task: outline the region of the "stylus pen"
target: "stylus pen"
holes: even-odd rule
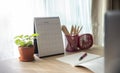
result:
[[[79,61],[83,59],[87,56],[87,53],[84,53],[79,59]]]

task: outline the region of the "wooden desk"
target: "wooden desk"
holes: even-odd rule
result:
[[[53,56],[45,58],[39,59],[41,58],[35,57],[35,61],[31,62],[21,62],[17,59],[12,59],[1,61],[0,62],[0,73],[92,73],[91,71],[85,68],[79,67],[72,67],[71,65],[64,63],[63,63],[55,59],[62,56],[65,56],[63,55],[56,55],[58,56]],[[104,56],[103,55],[103,49],[100,48],[102,47],[94,47],[89,50],[86,50],[87,52],[96,54]]]

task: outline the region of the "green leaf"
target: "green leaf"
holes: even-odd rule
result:
[[[20,40],[21,39],[17,39],[16,41],[15,39],[15,43],[19,46]]]
[[[18,39],[16,40],[15,41],[16,45],[20,46],[24,46],[25,42],[19,39]]]
[[[15,44],[22,47],[28,47],[33,45],[33,41],[34,37],[36,37],[40,34],[36,33],[35,34],[29,35],[19,35],[14,37],[15,41]]]
[[[18,39],[23,38],[23,35],[17,35],[19,36],[15,36],[14,39]]]
[[[32,41],[28,41],[26,44],[28,45],[26,46],[30,46],[33,45]]]
[[[18,43],[21,44],[18,46],[25,46],[25,42],[22,41]]]
[[[36,37],[40,35],[37,33],[31,35],[32,37]]]

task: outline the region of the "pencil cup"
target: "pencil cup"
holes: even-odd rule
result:
[[[66,35],[67,42],[66,45],[66,51],[68,52],[72,52],[79,51],[78,46],[78,37],[80,36],[76,35],[72,36],[70,35]]]

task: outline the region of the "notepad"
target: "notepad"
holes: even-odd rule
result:
[[[87,53],[87,56],[83,59],[79,61],[79,58],[86,52],[79,52],[81,53],[71,54],[73,55],[69,55],[62,57],[56,59],[58,60],[65,63],[69,64],[75,67],[83,67],[87,68],[95,73],[104,73],[104,57],[101,57],[101,56],[89,53]]]

